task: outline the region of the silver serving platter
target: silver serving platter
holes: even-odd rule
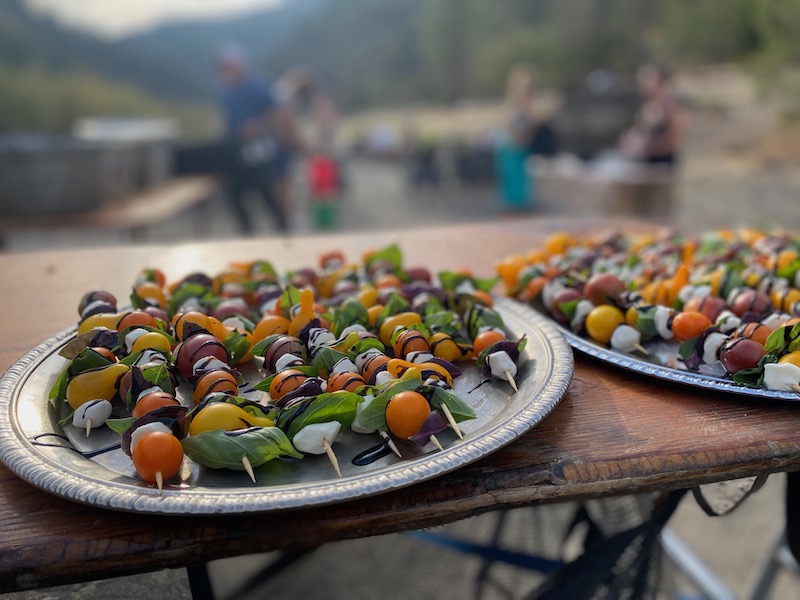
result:
[[[678,344],[669,342],[653,342],[644,344],[650,353],[650,357],[622,353],[605,347],[578,335],[566,328],[551,321],[574,349],[612,365],[652,377],[698,388],[765,399],[796,402],[800,401],[800,395],[794,392],[771,390],[764,388],[755,389],[740,385],[721,375],[699,372],[693,372],[668,366],[676,361]]]
[[[88,439],[83,431],[69,425],[59,426],[60,414],[47,399],[49,389],[67,362],[57,352],[76,335],[74,327],[37,346],[11,367],[0,381],[0,460],[20,477],[48,492],[77,502],[123,511],[163,514],[225,514],[267,511],[323,505],[377,494],[427,480],[471,463],[513,441],[536,425],[556,406],[567,389],[573,373],[573,357],[571,349],[549,319],[516,302],[498,298],[496,307],[511,332],[529,338],[517,377],[519,392],[515,394],[509,383],[496,381],[469,393],[480,379],[477,367],[470,365],[456,381],[456,392],[473,406],[478,419],[462,423],[463,441],[449,430],[437,435],[445,449],[439,452],[430,443],[422,449],[410,442],[402,443],[403,460],[391,454],[365,467],[351,464],[354,455],[380,442],[379,437],[343,432],[334,445],[343,475],[339,479],[325,456],[307,456],[301,460],[273,460],[255,470],[255,484],[242,472],[206,469],[186,459],[182,471],[166,483],[162,493],[137,478],[130,459],[118,449],[89,459],[71,449],[39,446],[32,439],[41,433],[65,436],[77,451],[92,451],[118,443],[120,437],[104,427],[94,430]],[[253,372],[245,374],[250,382],[259,378],[253,366]]]

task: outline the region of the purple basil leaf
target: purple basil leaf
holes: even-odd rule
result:
[[[131,456],[130,446],[131,442],[132,434],[137,428],[152,422],[159,422],[163,423],[172,430],[173,435],[179,439],[186,437],[189,423],[186,417],[188,410],[185,406],[171,405],[169,406],[164,406],[148,413],[135,421],[123,435],[122,444],[122,450],[129,456]]]
[[[437,411],[433,410],[428,416],[419,431],[408,439],[422,446],[426,445],[430,441],[430,437],[442,431],[446,430],[449,426],[442,415]]]

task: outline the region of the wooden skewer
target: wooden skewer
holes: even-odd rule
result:
[[[158,488],[160,495],[163,491],[163,475],[161,471],[157,471],[155,475],[156,484]]]
[[[800,385],[796,384],[788,384],[789,389],[790,388],[797,393],[800,393]]]
[[[323,438],[322,442],[325,449],[327,455],[331,463],[336,471],[338,476],[340,477],[342,476],[338,460],[327,438]]]
[[[455,432],[458,437],[462,440],[464,439],[463,435],[450,410],[448,406],[444,402],[439,406],[441,406],[443,412],[451,427]]]
[[[254,473],[252,465],[247,455],[243,455],[242,462],[244,469],[247,473],[253,483],[256,483],[256,479]]]
[[[632,346],[633,348],[646,356],[649,356],[649,352],[645,347],[640,344],[636,343],[633,343]]]
[[[443,451],[444,449],[443,447],[435,435],[431,435],[429,439],[438,449],[439,451]]]
[[[379,431],[379,433],[384,440],[386,440],[389,447],[399,458],[402,458],[402,455],[397,447],[395,443],[388,434],[387,432],[383,431]]]
[[[513,376],[510,371],[511,370],[505,370],[504,373],[507,379],[516,393],[517,392],[519,391],[516,383]]]
[[[86,437],[88,438],[92,429],[93,424],[91,419],[87,419],[86,423],[85,428]]]

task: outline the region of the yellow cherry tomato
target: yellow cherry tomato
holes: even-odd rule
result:
[[[611,305],[601,305],[594,308],[588,315],[586,321],[586,329],[588,334],[591,338],[599,343],[604,344],[608,343],[616,327],[625,322],[625,318],[621,310]]]
[[[225,402],[214,402],[201,409],[193,418],[189,428],[189,434],[193,436],[207,431],[218,430],[232,431],[252,427],[269,427],[274,425],[273,421],[264,417],[256,417],[246,412],[239,406]]]

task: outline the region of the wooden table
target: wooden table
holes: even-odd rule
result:
[[[314,546],[327,542],[444,524],[489,510],[529,504],[653,490],[674,489],[738,477],[800,469],[800,406],[749,400],[653,381],[578,356],[574,381],[558,408],[528,435],[474,464],[437,479],[375,497],[322,508],[240,517],[159,517],[124,514],[75,504],[41,492],[0,466],[0,591],[39,587],[200,563],[223,557],[270,550]],[[85,290],[105,288],[124,298],[137,271],[143,266],[160,266],[171,279],[200,268],[215,272],[231,261],[268,257],[283,270],[314,263],[319,252],[339,247],[355,258],[367,248],[399,240],[410,265],[425,263],[433,269],[470,265],[478,275],[490,275],[495,259],[537,245],[547,233],[565,228],[587,229],[587,222],[543,219],[423,230],[281,240],[251,240],[220,243],[0,255],[0,370],[4,370],[28,349],[75,322],[77,301]]]

